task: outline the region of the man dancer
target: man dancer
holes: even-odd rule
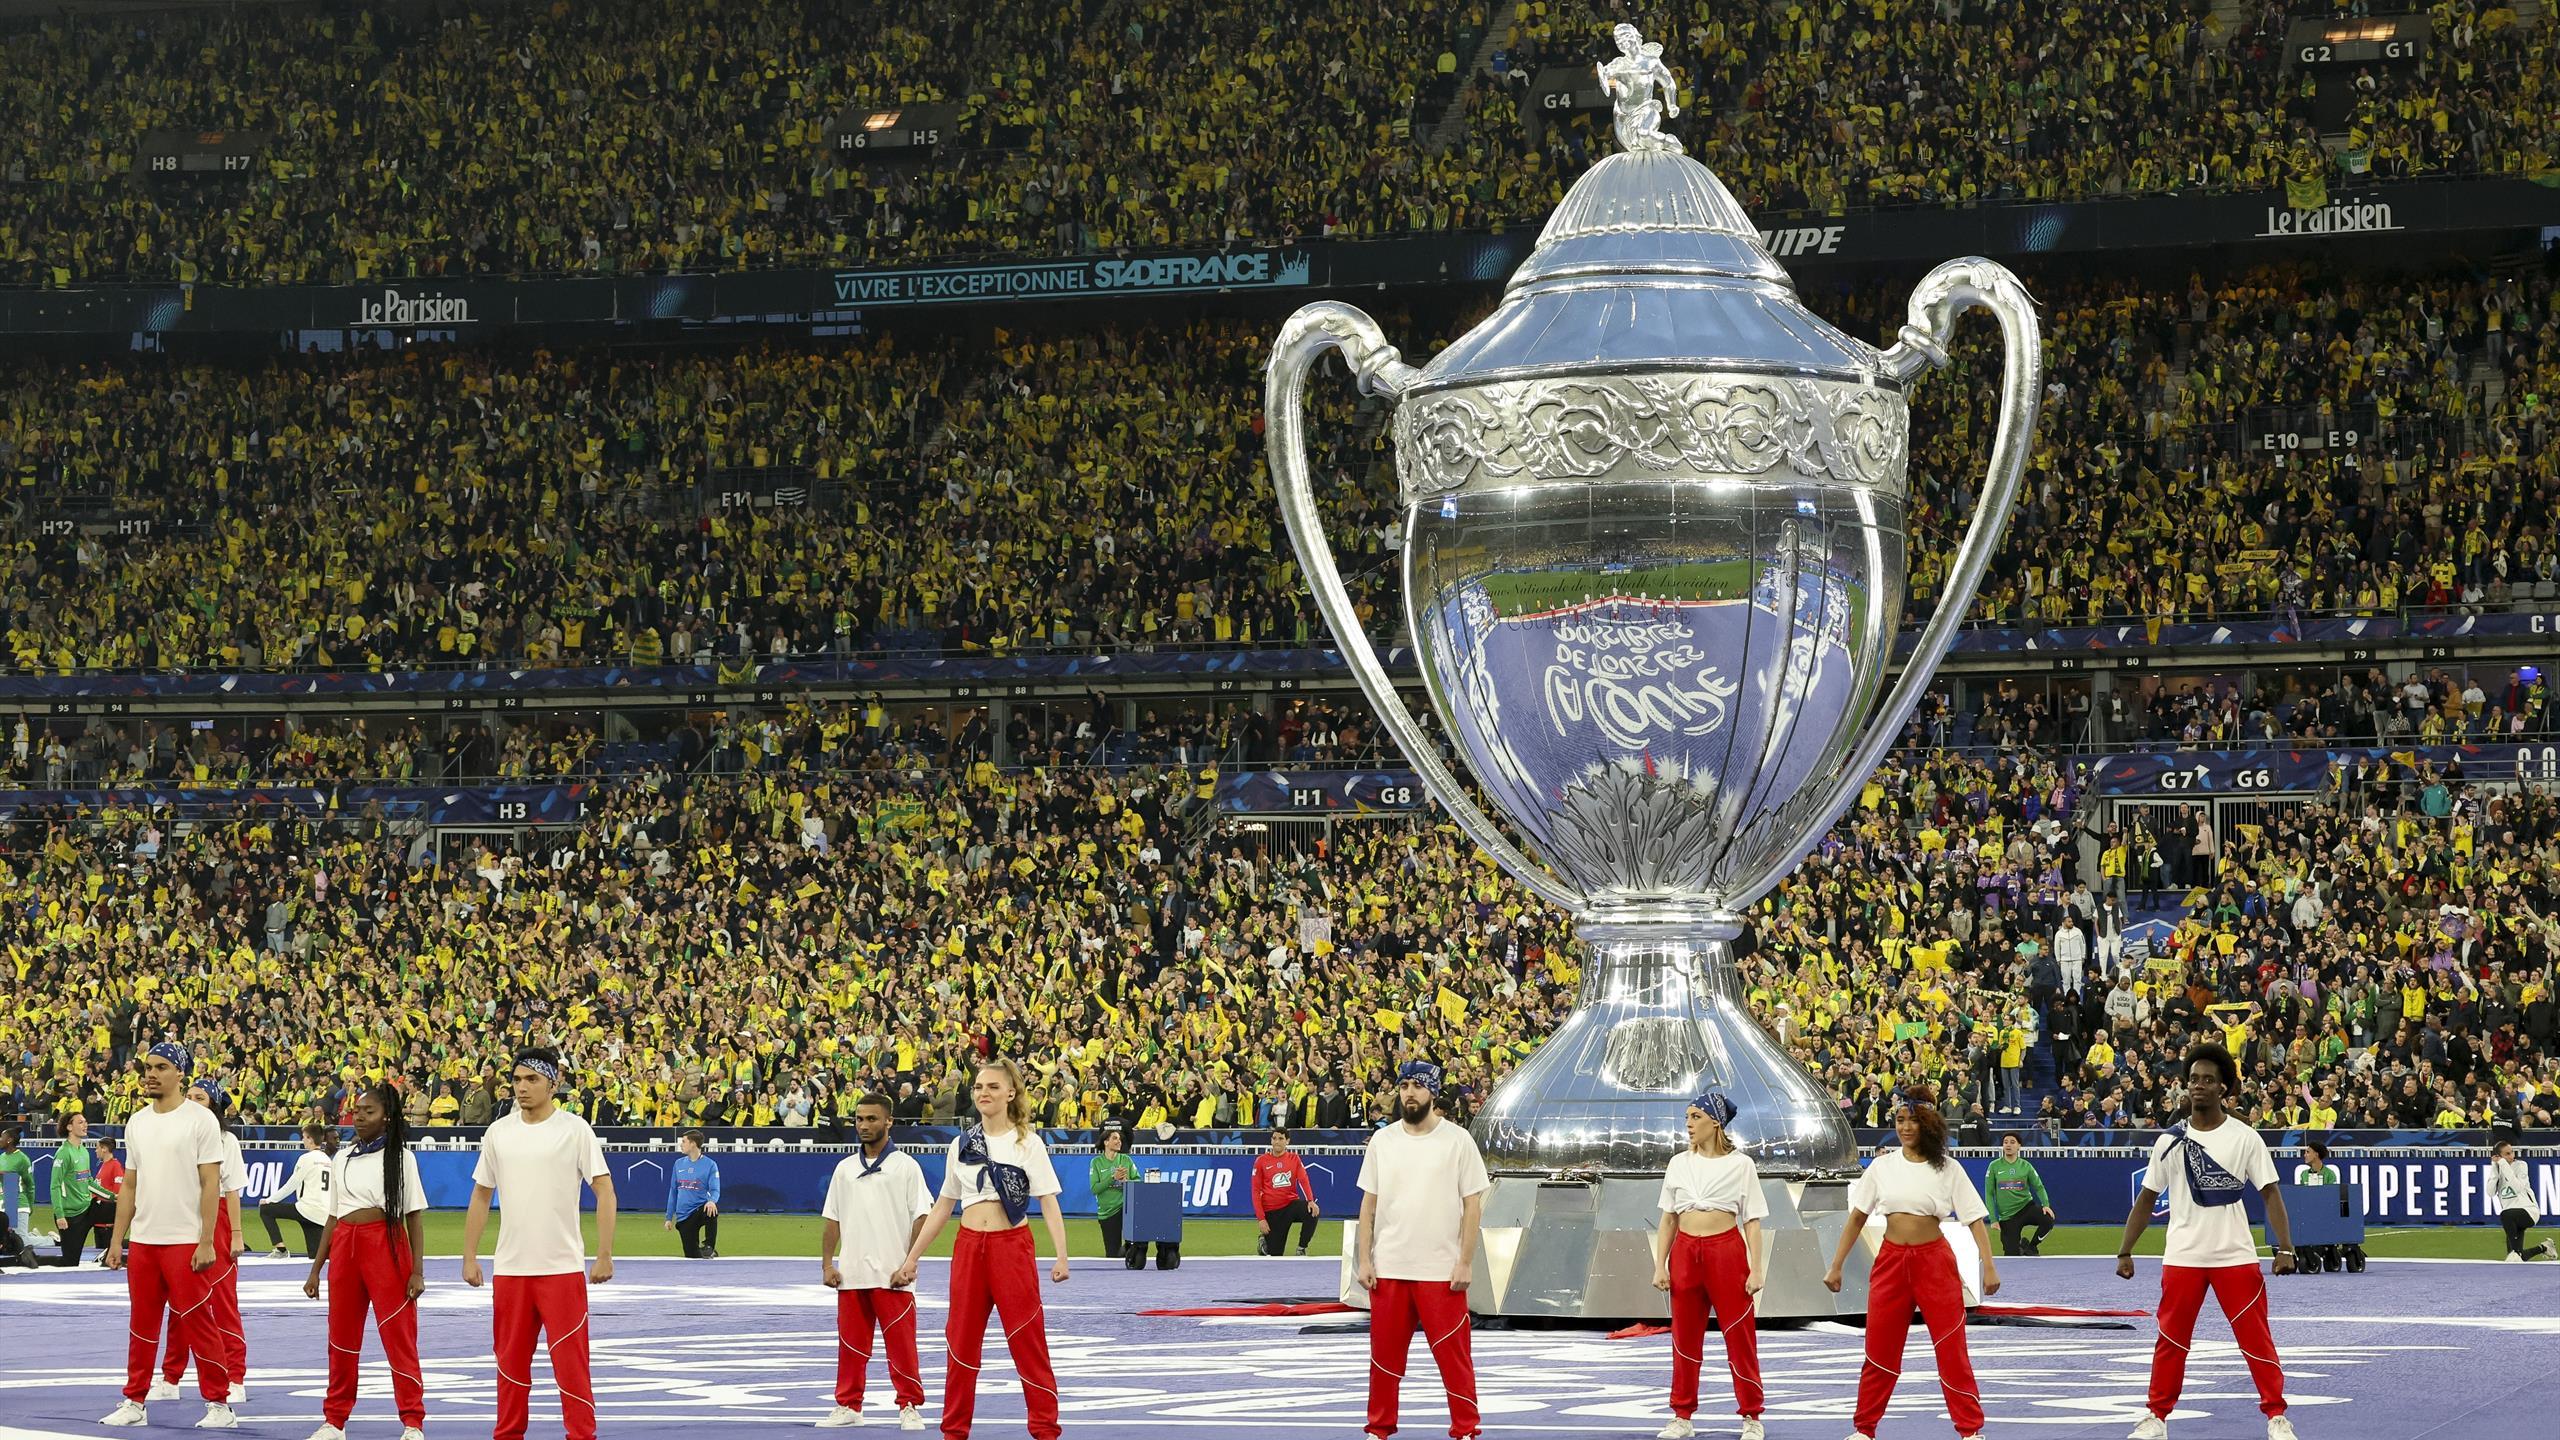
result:
[[[1433,1107],[1443,1074],[1435,1064],[1414,1060],[1401,1067],[1397,1095],[1399,1123],[1380,1130],[1368,1143],[1358,1181],[1362,1196],[1358,1227],[1357,1279],[1372,1295],[1368,1435],[1383,1440],[1396,1431],[1400,1387],[1418,1320],[1447,1391],[1451,1436],[1461,1440],[1480,1433],[1466,1296],[1483,1198],[1491,1183],[1480,1154],[1465,1128],[1439,1118]]]
[[[1261,1253],[1267,1256],[1282,1256],[1292,1224],[1300,1231],[1295,1253],[1304,1256],[1315,1235],[1320,1212],[1304,1162],[1291,1151],[1287,1131],[1276,1128],[1270,1132],[1268,1151],[1255,1159],[1252,1175],[1252,1199],[1262,1236]]]
[[[2263,1196],[2275,1274],[2293,1273],[2289,1219],[2276,1186],[2277,1172],[2264,1141],[2251,1127],[2226,1115],[2226,1098],[2238,1088],[2237,1066],[2227,1048],[2206,1042],[2188,1052],[2191,1117],[2156,1141],[2125,1228],[2116,1268],[2122,1278],[2134,1277],[2133,1248],[2149,1222],[2153,1204],[2164,1193],[2170,1199],[2156,1342],[2146,1416],[2132,1433],[2132,1440],[2163,1440],[2183,1385],[2195,1321],[2208,1286],[2227,1317],[2267,1417],[2267,1440],[2294,1440],[2267,1311],[2267,1289],[2259,1272],[2241,1196],[2252,1187]]]
[[[936,1198],[916,1161],[889,1142],[894,1104],[876,1091],[861,1096],[854,1115],[859,1151],[840,1162],[833,1172],[822,1209],[821,1250],[823,1284],[838,1291],[836,1405],[818,1428],[841,1428],[860,1424],[874,1321],[887,1349],[887,1367],[903,1430],[920,1431],[926,1427],[921,1409],[925,1396],[918,1357],[914,1290],[894,1285],[895,1276]],[[837,1259],[840,1242],[845,1248],[841,1269]]]
[[[475,1288],[485,1283],[477,1254],[494,1193],[505,1193],[507,1214],[497,1246],[493,1349],[498,1378],[494,1440],[523,1440],[529,1421],[529,1370],[537,1329],[546,1338],[568,1440],[594,1440],[598,1428],[590,1378],[587,1286],[612,1279],[616,1211],[615,1192],[600,1144],[585,1120],[556,1106],[561,1061],[555,1050],[537,1047],[518,1054],[512,1067],[515,1108],[484,1131],[462,1243],[464,1280]],[[582,1182],[594,1190],[599,1244],[592,1267],[585,1266],[578,1193]]]
[[[208,1406],[197,1428],[231,1429],[239,1423],[229,1404],[231,1377],[211,1322],[211,1280],[222,1238],[217,1236],[224,1150],[220,1128],[211,1111],[186,1099],[184,1085],[190,1058],[185,1048],[170,1041],[151,1045],[141,1060],[143,1090],[150,1103],[126,1120],[124,1170],[104,1265],[127,1271],[129,1302],[128,1376],[121,1404],[100,1423],[127,1428],[148,1423],[146,1405],[165,1312],[175,1348],[197,1357],[197,1385]]]

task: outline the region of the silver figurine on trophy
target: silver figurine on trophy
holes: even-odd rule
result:
[[[1749,1013],[1730,949],[1750,908],[1792,870],[1844,810],[1899,732],[1967,610],[2021,485],[2041,390],[2039,329],[2031,299],[2009,270],[1977,257],[1942,264],[1920,283],[1896,343],[1881,352],[1810,313],[1727,188],[1658,127],[1679,111],[1672,73],[1630,25],[1617,27],[1620,58],[1601,67],[1620,147],[1572,186],[1492,315],[1420,369],[1404,364],[1367,314],[1338,302],[1304,306],[1281,328],[1266,373],[1269,450],[1277,494],[1300,564],[1357,680],[1442,809],[1523,885],[1574,915],[1588,951],[1575,1012],[1495,1093],[1474,1124],[1497,1183],[1485,1207],[1475,1309],[1496,1314],[1622,1318],[1664,1313],[1650,1280],[1658,1176],[1685,1140],[1684,1098],[1713,1085],[1738,1102],[1732,1135],[1757,1160],[1772,1206],[1764,1316],[1863,1313],[1863,1274],[1835,1298],[1819,1285],[1858,1157],[1843,1107]],[[1404,604],[1425,687],[1484,795],[1553,869],[1534,863],[1477,807],[1396,695],[1343,587],[1310,486],[1301,409],[1308,373],[1325,351],[1339,349],[1361,388],[1389,399],[1405,517]],[[1999,423],[1979,508],[1897,685],[1877,704],[1906,593],[1907,384],[1941,364],[1960,314],[1978,307],[1997,317],[2006,350]]]

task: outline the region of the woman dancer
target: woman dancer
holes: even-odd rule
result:
[[[1653,1278],[1654,1287],[1671,1293],[1673,1359],[1670,1408],[1675,1418],[1658,1433],[1658,1440],[1686,1440],[1696,1432],[1692,1419],[1698,1404],[1703,1341],[1711,1313],[1720,1321],[1741,1423],[1741,1440],[1762,1440],[1764,1399],[1756,1350],[1756,1297],[1765,1282],[1765,1245],[1762,1222],[1768,1211],[1754,1160],[1737,1150],[1724,1130],[1737,1111],[1732,1100],[1712,1089],[1695,1098],[1686,1111],[1689,1148],[1671,1159],[1660,1191],[1661,1253]]]
[[[1948,1415],[1962,1438],[1977,1440],[1985,1422],[1966,1343],[1963,1292],[1954,1252],[1942,1233],[1940,1220],[1949,1215],[1970,1226],[1982,1266],[1982,1295],[1996,1295],[2000,1285],[1986,1226],[1988,1208],[1967,1175],[1946,1157],[1946,1127],[1929,1087],[1917,1086],[1904,1090],[1894,1115],[1900,1150],[1873,1159],[1850,1191],[1850,1212],[1824,1285],[1835,1293],[1841,1289],[1847,1256],[1861,1241],[1868,1216],[1885,1216],[1885,1237],[1870,1269],[1864,1364],[1854,1413],[1856,1440],[1873,1440],[1898,1379],[1911,1319],[1916,1312],[1930,1332]]]
[[[423,1212],[428,1208],[416,1159],[406,1148],[407,1130],[397,1089],[386,1082],[370,1087],[358,1099],[354,1113],[355,1147],[334,1159],[331,1190],[334,1211],[322,1235],[303,1289],[307,1297],[318,1298],[324,1264],[329,1284],[327,1385],[323,1423],[310,1440],[345,1440],[344,1428],[357,1399],[365,1313],[369,1305],[392,1376],[395,1405],[404,1428],[399,1440],[423,1440],[424,1396],[417,1341],[416,1299],[423,1291]]]
[[[1036,1252],[1026,1218],[1032,1201],[1038,1199],[1055,1257],[1049,1276],[1054,1283],[1069,1279],[1064,1220],[1057,1198],[1060,1187],[1043,1140],[1028,1127],[1029,1112],[1021,1070],[1007,1058],[979,1067],[972,1090],[979,1121],[950,1146],[939,1199],[914,1238],[892,1284],[900,1288],[913,1284],[919,1262],[957,1208],[962,1226],[953,1256],[947,1338],[948,1364],[940,1430],[951,1440],[963,1440],[970,1434],[986,1322],[991,1308],[1001,1316],[1011,1358],[1024,1387],[1029,1432],[1034,1440],[1054,1440],[1061,1434],[1058,1399],[1037,1286]]]

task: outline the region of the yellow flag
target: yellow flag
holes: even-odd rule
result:
[[[1452,1025],[1464,1024],[1467,1012],[1467,1002],[1464,997],[1445,987],[1438,990],[1435,1002],[1436,1007]]]
[[[1401,1033],[1403,1026],[1403,1016],[1400,1011],[1381,1009],[1373,1012],[1373,1020],[1378,1028],[1394,1033]]]

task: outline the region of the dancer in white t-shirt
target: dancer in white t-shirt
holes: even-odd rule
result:
[[[617,1210],[614,1188],[598,1138],[582,1118],[557,1106],[561,1059],[553,1049],[534,1048],[517,1055],[513,1068],[514,1108],[484,1131],[463,1238],[464,1280],[475,1288],[485,1283],[477,1253],[494,1195],[502,1195],[505,1212],[497,1245],[493,1356],[498,1379],[494,1440],[522,1440],[529,1423],[530,1365],[537,1332],[546,1339],[568,1440],[594,1440],[598,1428],[591,1381],[588,1286],[610,1282]],[[595,1193],[598,1245],[593,1266],[586,1265],[579,1207],[582,1183]]]
[[[148,1424],[146,1406],[165,1313],[174,1350],[198,1355],[198,1386],[208,1406],[198,1428],[235,1429],[239,1423],[229,1404],[231,1377],[211,1325],[213,1275],[229,1234],[221,1229],[220,1193],[224,1152],[221,1126],[209,1110],[184,1098],[190,1053],[174,1041],[151,1044],[139,1063],[149,1104],[126,1120],[124,1172],[104,1266],[127,1271],[130,1308],[127,1382],[122,1403],[101,1422],[119,1428]]]
[[[2155,1143],[2124,1230],[2116,1268],[2120,1278],[2134,1278],[2133,1251],[2160,1196],[2168,1197],[2169,1215],[2162,1270],[2162,1291],[2146,1416],[2132,1433],[2133,1440],[2164,1440],[2184,1382],[2194,1327],[2206,1289],[2211,1288],[2228,1321],[2259,1395],[2269,1440],[2295,1440],[2283,1391],[2283,1375],[2268,1319],[2268,1291],[2259,1269],[2242,1197],[2252,1189],[2263,1197],[2276,1274],[2294,1271],[2289,1220],[2276,1184],[2276,1168],[2262,1136],[2224,1109],[2238,1086],[2237,1066],[2227,1049],[2207,1042],[2193,1047],[2186,1056],[2191,1116]]]
[[[1049,1357],[1037,1277],[1036,1252],[1026,1216],[1037,1200],[1054,1253],[1051,1282],[1065,1283],[1070,1273],[1057,1177],[1042,1137],[1032,1129],[1021,1069],[1009,1059],[997,1059],[977,1069],[972,1095],[980,1121],[951,1144],[939,1197],[888,1284],[898,1289],[913,1285],[919,1261],[956,1208],[962,1228],[954,1246],[948,1319],[946,1385],[940,1430],[950,1440],[966,1440],[972,1425],[986,1323],[991,1310],[1000,1317],[1016,1372],[1023,1385],[1028,1431],[1034,1440],[1056,1440],[1061,1433],[1055,1373]]]
[[[875,1323],[882,1339],[891,1386],[903,1430],[923,1430],[923,1394],[916,1334],[916,1296],[912,1287],[892,1283],[936,1201],[917,1162],[891,1144],[892,1101],[877,1092],[861,1096],[853,1116],[860,1149],[836,1165],[823,1202],[820,1253],[823,1284],[837,1292],[836,1408],[816,1423],[819,1428],[839,1428],[861,1424],[865,1381]]]
[[[1854,1411],[1857,1440],[1873,1440],[1900,1375],[1910,1322],[1916,1312],[1930,1333],[1940,1384],[1950,1418],[1961,1438],[1977,1440],[1985,1422],[1965,1334],[1965,1302],[1954,1250],[1945,1237],[1941,1221],[1950,1216],[1969,1227],[1982,1265],[1982,1296],[1997,1294],[2000,1284],[1986,1229],[1987,1206],[1966,1173],[1945,1154],[1947,1128],[1930,1088],[1916,1085],[1901,1093],[1894,1119],[1901,1148],[1872,1159],[1850,1190],[1848,1216],[1824,1285],[1835,1293],[1842,1289],[1847,1254],[1861,1242],[1869,1215],[1883,1215],[1886,1233],[1869,1272],[1864,1362]]]
[[[245,1324],[238,1296],[238,1262],[246,1247],[242,1195],[246,1181],[245,1161],[238,1137],[228,1126],[229,1096],[217,1079],[208,1076],[195,1079],[187,1088],[187,1099],[211,1112],[220,1131],[223,1151],[219,1200],[219,1240],[215,1265],[205,1273],[211,1294],[206,1308],[209,1340],[219,1346],[230,1383],[229,1407],[236,1411],[247,1402]],[[162,1353],[162,1379],[150,1391],[151,1400],[177,1399],[191,1350],[179,1341],[173,1329]]]
[[[1357,1181],[1362,1197],[1358,1226],[1357,1279],[1371,1294],[1368,1435],[1386,1437],[1396,1430],[1400,1390],[1417,1322],[1422,1329],[1446,1389],[1453,1438],[1480,1434],[1467,1296],[1484,1195],[1491,1181],[1468,1130],[1437,1115],[1433,1105],[1443,1077],[1439,1066],[1412,1060],[1399,1073],[1398,1121],[1371,1136]]]
[[[1675,1419],[1659,1432],[1658,1440],[1688,1440],[1695,1432],[1704,1336],[1711,1317],[1720,1323],[1742,1425],[1741,1440],[1762,1440],[1764,1398],[1756,1347],[1756,1298],[1765,1280],[1766,1245],[1762,1224],[1768,1210],[1754,1160],[1734,1146],[1725,1130],[1738,1109],[1727,1095],[1711,1089],[1695,1098],[1686,1109],[1689,1148],[1669,1161],[1660,1193],[1661,1224],[1654,1286],[1671,1294],[1673,1360],[1670,1407]]]

